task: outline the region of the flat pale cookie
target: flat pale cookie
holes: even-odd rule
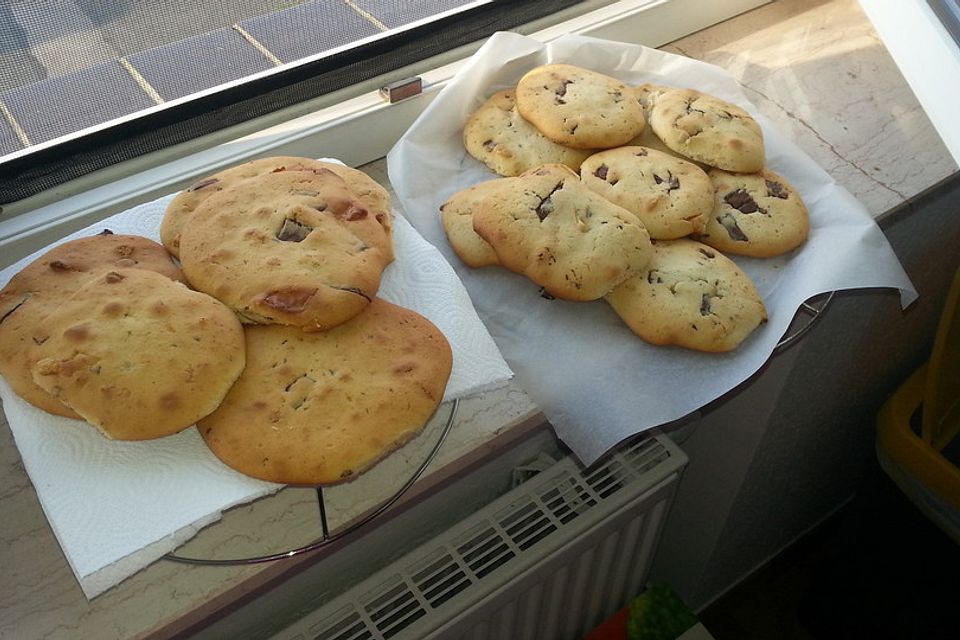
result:
[[[214,454],[229,466],[250,476],[278,483],[302,485],[325,485],[352,479],[420,432],[441,401],[452,366],[452,354],[446,339],[432,323],[414,312],[378,299],[352,321],[327,332],[307,333],[282,325],[246,327],[247,367],[218,410],[198,423],[199,431]]]
[[[329,170],[340,176],[359,201],[387,232],[387,237],[391,236],[392,226],[390,196],[384,188],[362,171],[334,163],[299,157],[278,156],[259,159],[226,169],[196,182],[173,198],[166,210],[160,226],[161,243],[175,256],[179,256],[179,235],[186,219],[193,214],[204,200],[213,194],[228,189],[242,181],[269,173],[288,171],[318,171]],[[392,245],[383,246],[387,258],[393,259]]]
[[[41,339],[32,373],[34,381],[112,439],[141,440],[163,437],[183,430],[216,408],[244,367],[243,328],[235,316],[224,304],[157,273],[140,269],[119,269],[96,276],[45,318],[35,332]]]
[[[733,350],[757,327],[768,319],[765,306],[752,281],[734,262],[716,250],[693,240],[683,239],[671,241],[654,241],[653,255],[648,265],[607,295],[605,299],[636,335],[654,345],[674,345],[705,352],[724,352]]]
[[[761,128],[751,115],[736,105],[692,89],[674,89],[658,94],[652,104],[649,123],[656,136],[668,147],[683,156],[710,166],[736,172],[757,172],[764,166],[765,153]]]
[[[593,151],[582,149],[575,149],[553,142],[520,115],[516,108],[514,89],[497,92],[481,105],[468,119],[463,130],[464,145],[469,154],[484,163],[497,174],[503,176],[517,176],[524,172],[549,163],[563,164],[577,170],[580,164]]]
[[[543,288],[547,294],[561,299],[583,301],[598,299],[646,263],[650,253],[649,235],[636,216],[586,188],[577,176],[561,165],[548,165],[519,177],[504,179],[504,186],[493,191],[474,213],[474,230],[493,247],[500,263],[509,270],[522,274]]]
[[[776,256],[792,250],[804,243],[809,233],[809,217],[807,209],[797,191],[784,178],[769,170],[754,174],[736,174],[714,169],[708,173],[714,188],[714,207],[705,230],[699,240],[724,252],[762,258]]]
[[[145,237],[105,233],[69,241],[53,248],[18,272],[0,292],[0,372],[19,396],[31,404],[52,414],[76,419],[80,416],[34,383],[30,370],[34,359],[32,355],[35,345],[31,337],[38,323],[70,296],[95,276],[112,269],[129,267],[154,271],[174,280],[183,280],[182,273],[161,245]]]
[[[181,265],[192,287],[210,294],[234,309],[245,322],[259,324],[291,324],[309,331],[330,329],[360,313],[375,296],[387,260],[381,247],[388,241],[386,232],[372,214],[356,200],[341,178],[331,171],[322,170],[315,172],[288,171],[266,174],[243,181],[207,198],[187,220],[180,234]]]
[[[503,185],[503,179],[494,179],[465,188],[455,193],[440,207],[441,219],[448,241],[455,252],[466,265],[475,268],[500,264],[495,251],[473,228],[473,215],[482,202],[495,190]]]
[[[520,114],[547,137],[557,143],[578,149],[597,149],[621,146],[641,133],[646,125],[643,108],[632,89],[610,76],[568,64],[548,64],[529,71],[520,80],[516,88],[516,105]]]
[[[655,150],[639,146],[627,146],[600,152],[585,160],[581,167],[581,179],[584,185],[616,204],[635,214],[644,225],[653,239],[674,239],[703,231],[714,203],[712,184],[706,173],[694,164]]]

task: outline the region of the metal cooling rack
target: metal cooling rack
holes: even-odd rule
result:
[[[814,296],[803,303],[798,310],[785,336],[781,338],[773,352],[775,354],[781,352],[797,342],[803,336],[816,324],[834,298],[836,291],[832,291]]]
[[[223,566],[228,565],[245,565],[269,562],[295,557],[327,546],[370,523],[385,512],[400,499],[421,476],[436,456],[450,432],[459,408],[459,399],[454,399],[449,404],[449,414],[436,442],[423,461],[401,487],[381,504],[358,520],[334,532],[329,527],[322,487],[317,487],[316,491],[319,509],[321,536],[312,542],[303,546],[283,551],[266,554],[234,558],[216,559],[180,556],[173,553],[163,555],[164,559],[187,564]]]

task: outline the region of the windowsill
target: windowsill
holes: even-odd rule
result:
[[[855,0],[782,0],[668,45],[664,49],[720,65],[738,78],[757,109],[861,201],[876,218],[958,170],[955,163]],[[3,589],[3,619],[10,622],[12,636],[41,637],[64,625],[76,637],[93,637],[107,629],[125,628],[130,635],[168,635],[188,622],[201,619],[270,580],[275,580],[287,568],[267,565],[191,570],[167,562],[156,563],[90,604],[83,598],[35,499],[7,429],[0,429],[5,451],[4,484],[11,489],[2,500],[5,514],[15,510],[18,518],[6,518],[2,533],[12,576]],[[453,439],[444,450],[444,462],[461,464],[464,457],[485,455],[519,433],[536,427],[536,409],[521,390],[512,386],[461,409],[462,420],[478,423],[481,437]],[[245,531],[256,532],[261,506],[255,505],[234,517],[255,522]],[[375,178],[386,181],[383,161],[364,166]]]

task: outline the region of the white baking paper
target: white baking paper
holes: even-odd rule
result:
[[[47,518],[87,598],[92,598],[189,540],[203,527],[220,519],[222,511],[277,491],[281,485],[255,480],[226,467],[211,453],[194,427],[167,438],[141,442],[110,441],[88,424],[48,414],[19,399],[0,376],[0,397],[20,454]],[[444,400],[463,397],[503,383],[513,376],[494,342],[480,321],[465,290],[448,262],[399,215],[394,220],[395,261],[384,272],[378,296],[427,316],[444,334],[452,346],[454,361]],[[142,235],[159,241],[159,224],[171,195],[133,208],[65,238],[59,242],[96,233],[106,228],[118,233]],[[0,288],[21,268],[44,252],[38,252],[0,271]]]
[[[454,264],[477,309],[523,387],[583,463],[590,464],[626,437],[681,418],[731,390],[756,372],[770,356],[802,302],[817,294],[847,288],[898,287],[904,307],[918,295],[894,253],[867,210],[795,145],[780,135],[745,98],[736,81],[721,68],[650,48],[580,36],[564,36],[546,44],[511,32],[494,34],[444,88],[387,155],[389,177],[408,220]],[[811,233],[804,247],[787,256],[766,260],[735,258],[754,280],[767,305],[770,319],[733,353],[718,355],[648,345],[632,334],[605,302],[577,303],[540,298],[537,285],[498,266],[474,270],[463,265],[448,244],[437,211],[454,191],[497,176],[465,152],[461,139],[463,122],[493,92],[511,87],[532,67],[553,62],[571,63],[611,75],[632,86],[646,82],[697,89],[738,104],[756,116],[764,131],[768,167],[786,177],[800,192],[810,211]]]

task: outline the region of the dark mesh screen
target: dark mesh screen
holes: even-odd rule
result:
[[[90,0],[0,1],[0,204],[15,201],[117,162],[184,141],[344,87],[575,4],[576,0],[517,1],[439,0],[272,0],[228,0],[224,2],[151,2]],[[311,63],[302,61],[326,53]]]

